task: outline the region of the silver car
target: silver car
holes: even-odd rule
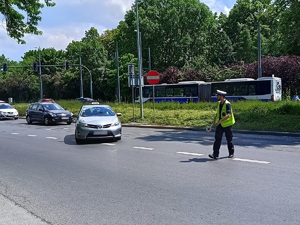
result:
[[[76,122],[75,129],[75,139],[78,144],[83,142],[88,139],[96,139],[111,138],[115,140],[120,140],[122,135],[122,127],[121,123],[118,118],[118,116],[121,116],[121,112],[116,114],[110,106],[106,105],[97,105],[84,105],[81,109]]]
[[[19,118],[19,116],[18,111],[9,104],[7,103],[5,103],[1,101],[0,104],[0,120],[3,119],[7,119],[12,118],[10,119],[15,119],[15,120]]]

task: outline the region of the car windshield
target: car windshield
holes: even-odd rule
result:
[[[48,110],[63,110],[65,109],[60,106],[61,105],[55,104],[43,104],[44,108]]]
[[[12,109],[13,107],[7,104],[0,104],[0,109]]]
[[[81,116],[86,117],[103,116],[115,116],[115,114],[112,109],[105,107],[94,107],[90,108],[87,108],[82,111]]]

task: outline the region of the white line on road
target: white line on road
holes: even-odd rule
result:
[[[46,137],[47,139],[51,139],[55,140],[59,138],[53,137]]]
[[[185,152],[177,152],[177,154],[191,155],[194,156],[203,156],[204,154],[193,153]]]
[[[10,133],[13,135],[18,135],[20,133]]]
[[[233,160],[246,162],[257,163],[265,164],[269,164],[271,162],[263,161],[253,160],[245,159],[237,158],[233,158]]]
[[[114,146],[117,144],[109,143],[103,143],[103,145]]]
[[[133,147],[134,149],[147,150],[152,151],[153,149],[153,148],[139,147]]]
[[[38,135],[28,135],[26,136],[32,137],[36,137]]]

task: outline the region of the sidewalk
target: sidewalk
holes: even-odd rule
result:
[[[0,225],[49,225],[49,223],[44,222],[39,218],[29,212],[25,209],[18,205],[17,205],[12,201],[4,196],[0,194]]]

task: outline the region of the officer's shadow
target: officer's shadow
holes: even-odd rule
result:
[[[189,159],[185,161],[180,161],[181,163],[185,163],[196,162],[198,163],[203,162],[201,163],[206,162],[216,162],[221,159],[225,158],[229,158],[227,157],[221,157],[217,160],[209,158],[195,158]]]

